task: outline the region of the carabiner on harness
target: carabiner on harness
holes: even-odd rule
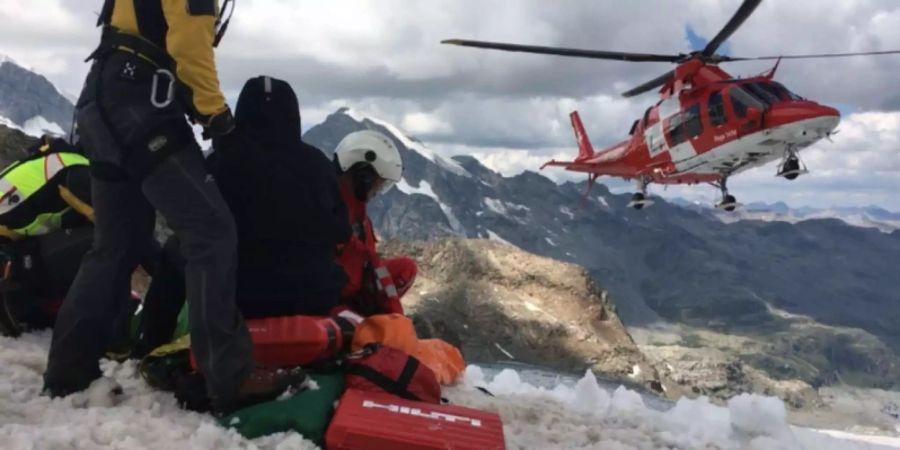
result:
[[[166,69],[157,69],[153,76],[151,91],[151,104],[155,107],[161,109],[165,108],[171,105],[175,97],[175,86],[176,78],[172,72]],[[167,78],[166,95],[165,99],[161,102],[158,98],[160,82],[163,77]]]

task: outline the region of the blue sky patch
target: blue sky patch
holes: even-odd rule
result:
[[[690,46],[690,50],[695,51],[702,50],[708,43],[710,40],[698,34],[690,24],[685,25],[685,34]],[[727,41],[719,47],[717,53],[721,55],[730,55],[731,52],[730,45]]]

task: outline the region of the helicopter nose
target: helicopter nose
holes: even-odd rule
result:
[[[770,110],[766,112],[766,127],[773,127],[789,126],[789,128],[796,130],[797,138],[802,140],[826,137],[836,128],[840,120],[840,114],[837,109],[811,102],[784,102],[786,103],[773,105]]]

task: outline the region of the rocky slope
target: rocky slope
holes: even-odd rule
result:
[[[0,171],[13,161],[27,154],[26,149],[36,143],[37,139],[22,132],[22,131],[5,126],[0,123]]]
[[[468,360],[476,362],[513,361],[542,365],[563,371],[582,372],[588,368],[609,377],[659,391],[664,383],[627,332],[605,290],[595,284],[591,276],[581,267],[530,254],[510,245],[486,240],[441,239],[428,241],[391,242],[381,246],[384,254],[410,256],[418,262],[419,270],[415,283],[404,299],[404,304],[423,336],[439,337],[461,347]]]

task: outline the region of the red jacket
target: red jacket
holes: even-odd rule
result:
[[[352,236],[349,242],[339,249],[338,263],[342,266],[348,277],[348,283],[340,293],[343,306],[364,315],[391,313],[404,314],[400,299],[411,286],[416,276],[417,268],[415,261],[405,257],[386,259],[380,258],[376,251],[377,242],[371,221],[367,214],[366,203],[358,200],[347,182],[341,182],[341,195],[347,207],[349,223],[352,230]]]
[[[347,207],[348,217],[352,232],[351,239],[339,250],[338,262],[343,268],[349,279],[341,294],[342,299],[348,299],[359,294],[363,286],[364,273],[378,264],[378,256],[376,252],[376,239],[371,221],[367,214],[366,203],[357,199],[349,183],[342,181],[340,188],[342,197]]]

